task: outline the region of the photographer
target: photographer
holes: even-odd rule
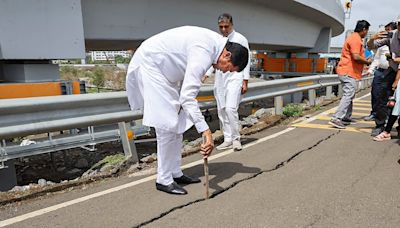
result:
[[[395,79],[396,73],[398,69],[400,61],[400,35],[398,31],[400,24],[398,19],[397,24],[397,29],[393,32],[388,32],[384,31],[374,34],[368,42],[369,49],[376,49],[385,45],[389,47],[390,52],[387,56],[389,63],[388,69],[384,70],[382,78],[381,85],[379,92],[379,96],[373,108],[376,112],[375,120],[376,128],[371,132],[371,136],[376,136],[380,134],[384,129],[385,122],[389,114],[389,110],[387,106],[388,98],[390,96],[393,94],[392,85]]]
[[[382,141],[389,140],[391,139],[391,135],[390,133],[392,129],[394,124],[398,118],[400,114],[400,102],[396,102],[395,98],[397,100],[400,96],[400,89],[395,89],[398,87],[398,83],[400,78],[400,71],[397,71],[396,79],[395,80],[392,85],[392,89],[396,92],[395,93],[394,97],[389,97],[387,105],[391,111],[391,113],[386,124],[386,126],[383,132],[373,138],[373,140],[378,141]]]
[[[390,54],[389,48],[386,44],[376,50],[376,52],[373,61],[370,66],[367,72],[367,75],[374,75],[373,81],[371,87],[371,103],[372,109],[370,115],[363,118],[366,121],[374,121],[377,111],[375,108],[377,101],[379,97],[379,93],[381,89],[382,80],[384,71],[389,68],[389,63],[387,59],[387,55]],[[384,31],[389,32],[397,28],[396,22],[390,22],[384,27]]]

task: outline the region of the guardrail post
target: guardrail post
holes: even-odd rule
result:
[[[275,111],[275,115],[282,115],[283,113],[283,97],[281,96],[276,96],[278,97],[274,97],[274,103]]]
[[[326,89],[326,99],[331,100],[332,99],[332,95],[333,87],[331,86],[327,86]]]
[[[17,181],[16,172],[13,160],[9,160],[5,162],[4,163],[4,167],[0,168],[0,191],[7,191],[11,189],[15,186],[17,185]]]
[[[2,160],[0,163],[0,192],[3,191],[7,191],[11,189],[15,186],[17,185],[17,181],[16,172],[13,160],[3,161],[4,158],[7,154],[5,150],[6,144],[5,140],[3,139],[0,143],[0,158],[2,158]]]
[[[129,122],[119,122],[118,124],[119,128],[120,136],[126,158],[133,158],[131,159],[135,162],[138,162],[138,156],[135,145],[133,140],[134,138],[134,134],[131,128],[131,126]]]
[[[340,99],[343,95],[343,85],[341,84],[339,85],[338,86],[338,96]]]
[[[310,106],[315,106],[316,104],[316,91],[315,89],[312,89],[308,90],[308,95]]]

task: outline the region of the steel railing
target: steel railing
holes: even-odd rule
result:
[[[121,140],[124,147],[125,156],[133,156],[137,159],[136,150],[134,144],[134,135],[143,134],[146,130],[138,126],[132,128],[129,123],[142,118],[142,113],[138,111],[130,111],[127,99],[126,92],[111,92],[109,93],[90,94],[12,99],[6,99],[0,100],[0,140],[0,163],[12,159],[36,154],[52,152],[57,150],[89,145],[102,142]],[[247,92],[241,102],[247,102],[274,97],[276,114],[282,114],[283,101],[282,96],[304,91],[308,91],[310,104],[315,104],[316,89],[326,87],[326,96],[330,98],[332,91],[332,86],[337,85],[341,86],[337,75],[317,75],[303,77],[251,83]],[[49,133],[49,140],[33,145],[24,146],[14,145],[7,145],[6,139],[44,133],[60,131],[78,128],[89,128],[88,135],[71,135],[66,138],[53,138]],[[216,103],[213,97],[213,86],[201,87],[198,98],[201,109],[215,107]],[[94,126],[119,123],[119,128],[98,132],[90,131]],[[359,88],[364,89],[371,84],[372,76],[359,81]]]

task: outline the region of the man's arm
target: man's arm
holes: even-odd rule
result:
[[[244,94],[247,92],[248,88],[248,81],[250,77],[250,72],[251,58],[251,54],[248,42],[248,40],[243,36],[243,40],[239,43],[243,46],[247,48],[249,52],[248,55],[248,62],[242,73],[243,73],[243,77],[242,88],[241,93]]]
[[[371,64],[372,60],[371,58],[367,59],[366,59],[359,54],[357,53],[352,53],[352,57],[356,62],[368,65]]]
[[[390,44],[390,40],[391,39],[387,38],[387,33],[386,31],[382,31],[382,32],[375,33],[368,41],[367,43],[369,50],[376,49],[380,47],[385,45],[389,45]]]
[[[381,49],[379,47],[376,52],[374,56],[373,60],[369,67],[368,72],[369,74],[373,74],[374,71],[377,66],[379,65],[380,57],[382,53]]]
[[[203,116],[201,112],[196,98],[200,89],[201,85],[201,79],[207,70],[206,67],[210,66],[212,62],[210,55],[205,49],[197,48],[190,51],[187,62],[187,66],[185,74],[180,93],[180,97],[179,101],[183,109],[190,119],[194,124],[198,132],[203,134],[201,135],[206,138],[206,143],[201,144],[201,153],[206,157],[210,155],[214,147],[214,144],[211,131]]]
[[[396,76],[396,77],[392,85],[392,89],[395,90],[397,88],[399,80],[400,80],[400,72],[398,69]],[[398,99],[400,98],[395,98]]]
[[[207,71],[205,75],[203,76],[201,80],[203,84],[205,81],[215,70],[213,66],[211,66]]]

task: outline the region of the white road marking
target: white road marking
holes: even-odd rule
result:
[[[79,203],[95,198],[122,190],[131,187],[156,179],[156,174],[148,177],[109,189],[92,194],[72,200],[41,209],[28,213],[8,219],[0,221],[0,227],[3,227],[32,218],[43,215],[47,213]],[[244,149],[248,148],[257,144],[277,137],[281,135],[296,129],[295,127],[289,127],[284,130],[257,140],[251,143],[247,144],[243,146]],[[213,155],[208,158],[209,161],[228,155],[234,152],[232,149]],[[182,169],[193,167],[197,165],[203,164],[203,159],[196,161],[182,166]]]

